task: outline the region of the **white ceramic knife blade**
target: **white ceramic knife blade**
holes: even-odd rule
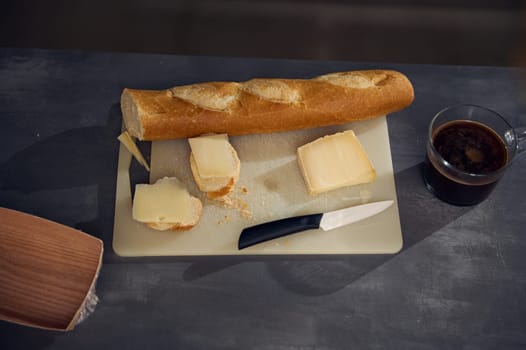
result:
[[[350,207],[334,211],[328,212],[323,214],[320,224],[320,228],[325,231],[327,231],[360,221],[377,214],[387,209],[393,204],[394,200],[387,200],[385,201],[374,202]]]

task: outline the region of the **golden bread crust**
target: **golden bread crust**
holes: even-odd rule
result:
[[[193,137],[209,133],[225,133],[229,135],[237,135],[286,131],[338,124],[373,118],[400,110],[411,104],[414,98],[413,86],[407,77],[400,72],[389,70],[369,70],[361,71],[332,73],[306,80],[296,79],[254,79],[243,83],[225,82],[216,82],[187,85],[159,91],[124,89],[121,99],[121,106],[125,123],[129,133],[141,140],[156,140]]]

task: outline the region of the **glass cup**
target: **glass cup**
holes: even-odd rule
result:
[[[424,167],[424,178],[427,189],[440,199],[451,204],[465,206],[477,204],[487,198],[494,188],[515,157],[526,150],[526,127],[514,128],[498,113],[480,106],[464,104],[446,108],[438,113],[432,120],[429,127],[426,149],[426,161]]]

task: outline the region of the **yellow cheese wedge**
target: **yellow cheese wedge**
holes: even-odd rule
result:
[[[145,167],[147,171],[150,171],[150,167],[137,146],[134,140],[128,132],[129,131],[125,131],[118,136],[118,139],[127,149],[136,159],[141,165]]]
[[[298,161],[309,192],[313,195],[343,187],[371,182],[375,180],[376,176],[376,172],[364,149],[356,136],[352,130],[338,133],[320,138],[312,142],[298,148]]]
[[[193,210],[192,197],[184,186],[180,182],[176,177],[165,177],[152,184],[140,184],[136,185],[135,193],[133,203],[132,216],[134,220],[145,223],[187,223],[194,215]]]
[[[219,134],[215,135],[207,135],[188,139],[191,149],[200,177],[204,178],[233,177],[236,172],[235,163],[233,160],[233,154],[226,134]]]

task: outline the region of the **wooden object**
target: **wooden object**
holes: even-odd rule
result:
[[[45,219],[10,209],[0,208],[0,319],[34,327],[57,330],[71,330],[76,325],[87,298],[93,287],[101,265],[103,250],[102,241],[85,233]]]

